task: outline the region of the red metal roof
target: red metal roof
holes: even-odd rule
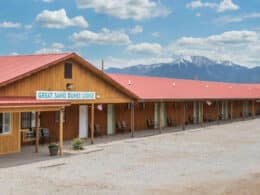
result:
[[[69,57],[74,54],[72,53],[63,53],[59,54],[50,54],[28,55],[6,56],[0,56],[0,85],[7,83],[13,80],[19,79],[19,77],[22,77],[39,70],[64,59]]]
[[[95,74],[111,84],[119,90],[123,91],[125,93],[130,97],[137,97],[125,88],[121,86],[102,71],[98,69],[83,58],[75,53],[61,53],[59,54],[46,54],[28,55],[6,56],[0,56],[0,87],[29,76],[32,74],[56,64],[64,61],[65,60],[73,58],[93,72]]]
[[[52,100],[38,100],[34,97],[0,97],[0,107],[5,106],[3,107],[21,106],[19,107],[30,106],[63,106],[70,105],[70,102],[66,101]]]
[[[118,74],[109,74],[110,77],[129,90],[141,99],[151,100],[156,99],[256,99],[260,98],[260,84],[242,84],[230,83],[212,82],[193,80],[187,80],[167,78],[152,77],[142,76],[124,75]]]

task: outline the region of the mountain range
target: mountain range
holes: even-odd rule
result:
[[[229,61],[220,61],[212,60],[208,58],[201,56],[188,56],[190,57],[181,58],[170,63],[164,63],[148,65],[137,65],[129,67],[121,68],[109,68],[105,70],[108,73],[115,73],[135,75],[155,76],[160,77],[164,77],[184,79],[189,79],[211,81],[225,82],[248,83],[260,83],[260,67],[249,68]]]

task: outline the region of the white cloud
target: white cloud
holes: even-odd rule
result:
[[[200,0],[197,0],[193,1],[187,4],[186,6],[187,8],[191,8],[193,9],[205,7],[206,8],[215,8],[219,5],[216,3],[203,2]]]
[[[260,46],[260,33],[253,31],[229,31],[221,34],[214,35],[202,38],[187,37],[183,37],[175,41],[169,46],[168,51],[174,56],[185,56],[194,55],[205,56],[217,60],[229,60],[244,65],[253,66],[260,65],[259,53],[260,51],[259,44]]]
[[[159,2],[148,0],[95,0],[76,0],[78,8],[87,9],[94,9],[96,13],[100,13],[109,15],[117,18],[124,19],[129,19],[140,20],[147,19],[155,17],[164,16],[168,16],[171,12],[169,9],[164,6]]]
[[[139,25],[137,25],[133,27],[130,31],[132,34],[136,34],[144,32],[143,31],[143,27]]]
[[[7,21],[3,21],[5,22],[0,23],[0,28],[19,28],[23,26],[19,23],[11,22]]]
[[[137,44],[129,45],[127,48],[128,51],[132,53],[140,54],[157,55],[157,56],[161,54],[162,52],[162,48],[160,44],[156,43],[141,43]]]
[[[37,15],[36,20],[41,26],[48,28],[58,28],[56,29],[64,28],[68,27],[75,26],[79,27],[84,28],[88,27],[88,22],[81,16],[77,16],[73,18],[69,18],[67,15],[65,10],[63,9],[59,9],[61,10],[56,10],[52,11],[48,10],[44,10],[44,11]]]
[[[153,32],[152,35],[154,37],[160,37],[160,33],[158,32]]]
[[[196,16],[199,17],[202,15],[198,12],[197,14],[196,12]]]
[[[186,4],[187,9],[188,8],[194,9],[201,8],[208,8],[215,9],[218,11],[216,12],[233,11],[238,10],[240,7],[234,3],[233,2],[232,0],[221,0],[221,2],[220,3],[204,2],[200,0],[196,0]]]
[[[215,22],[225,24],[233,23],[237,23],[242,22],[249,19],[255,19],[260,18],[260,13],[250,13],[248,14],[247,14],[239,16],[229,16],[221,17],[216,19]]]
[[[53,0],[41,0],[45,3],[49,3],[53,2]]]
[[[42,48],[34,52],[37,54],[41,54],[56,53],[60,53],[64,51],[64,45],[61,43],[54,43],[50,46],[52,47],[44,48]]]
[[[32,29],[32,25],[30,24],[26,25],[24,25],[24,27],[27,31],[28,30]]]
[[[239,8],[239,6],[233,3],[232,0],[224,0],[219,4],[218,8],[218,12],[223,12],[228,10],[235,11],[233,10],[238,10]]]
[[[86,30],[76,33],[72,34],[70,37],[71,40],[75,42],[79,45],[91,44],[106,45],[126,45],[131,43],[131,42],[128,35],[123,32],[117,31],[110,31],[109,29],[103,28],[101,32],[95,32]]]

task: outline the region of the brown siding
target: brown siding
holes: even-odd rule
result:
[[[243,107],[243,102],[241,101],[233,101],[233,119],[241,118],[242,117],[241,113],[242,115]]]
[[[66,90],[66,83],[74,83],[73,91],[95,91],[99,97],[94,101],[96,102],[115,103],[126,102],[130,102],[130,100],[127,96],[120,92],[114,87],[99,77],[95,75],[84,67],[80,65],[73,61],[73,79],[64,79],[64,67],[63,62],[47,69],[43,70],[28,77],[10,84],[0,89],[0,96],[35,96],[35,92],[38,90],[52,90],[57,91]],[[76,101],[73,103],[90,103],[90,101]]]
[[[117,121],[124,121],[126,122],[128,126],[130,126],[131,118],[131,111],[132,110],[128,109],[127,104],[115,104],[115,121],[117,124]],[[117,129],[116,127],[116,131],[117,133]]]
[[[167,101],[166,106],[167,117],[171,118],[175,126],[176,125],[182,125],[184,120],[183,121],[184,117],[184,103],[182,102],[168,102]]]
[[[144,109],[142,105],[143,103],[139,103],[135,104],[134,113],[135,111],[135,130],[140,130],[147,129],[147,122],[146,124],[147,119],[151,119],[154,120],[154,103],[148,102],[144,103],[144,107]],[[126,121],[126,122],[130,127],[131,117],[131,109],[128,109],[128,108],[127,104],[116,104],[115,115],[115,121]]]
[[[256,115],[260,115],[260,102],[257,102],[255,105]]]
[[[219,106],[218,103],[215,101],[211,101],[212,103],[213,104],[209,105],[205,102],[203,104],[203,115],[204,121],[214,121],[218,120],[218,114],[219,116],[218,110],[219,112],[218,107]]]
[[[12,113],[11,117],[12,129],[11,133],[6,135],[0,135],[0,154],[4,154],[18,152],[20,151],[20,125],[19,127],[20,121],[20,114],[18,113]]]
[[[193,102],[187,102],[185,103],[186,105],[186,114],[185,112],[186,120],[185,118],[186,123],[193,123]]]
[[[64,139],[64,140],[68,140],[78,137],[79,121],[79,109],[78,105],[73,105],[70,107],[66,107],[65,110],[65,121],[63,129]],[[49,129],[52,141],[58,141],[59,133],[59,123],[56,122],[55,116],[55,112],[41,112],[40,119],[41,127],[45,127]]]
[[[106,135],[107,133],[107,105],[105,104],[102,105],[102,110],[98,110],[97,107],[99,105],[95,105],[94,114],[94,122],[95,124],[99,124],[100,126],[101,134],[99,135]],[[91,117],[91,109],[89,106],[88,113],[88,119],[90,125]],[[89,134],[90,136],[90,133]]]
[[[139,103],[135,105],[135,128],[136,130],[140,130],[147,129],[147,119],[154,119],[154,103],[150,103],[144,103],[145,108],[144,106],[144,109],[142,105],[143,103]]]

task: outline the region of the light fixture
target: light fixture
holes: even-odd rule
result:
[[[72,90],[74,86],[73,83],[67,83],[66,86],[67,91],[68,90]]]

